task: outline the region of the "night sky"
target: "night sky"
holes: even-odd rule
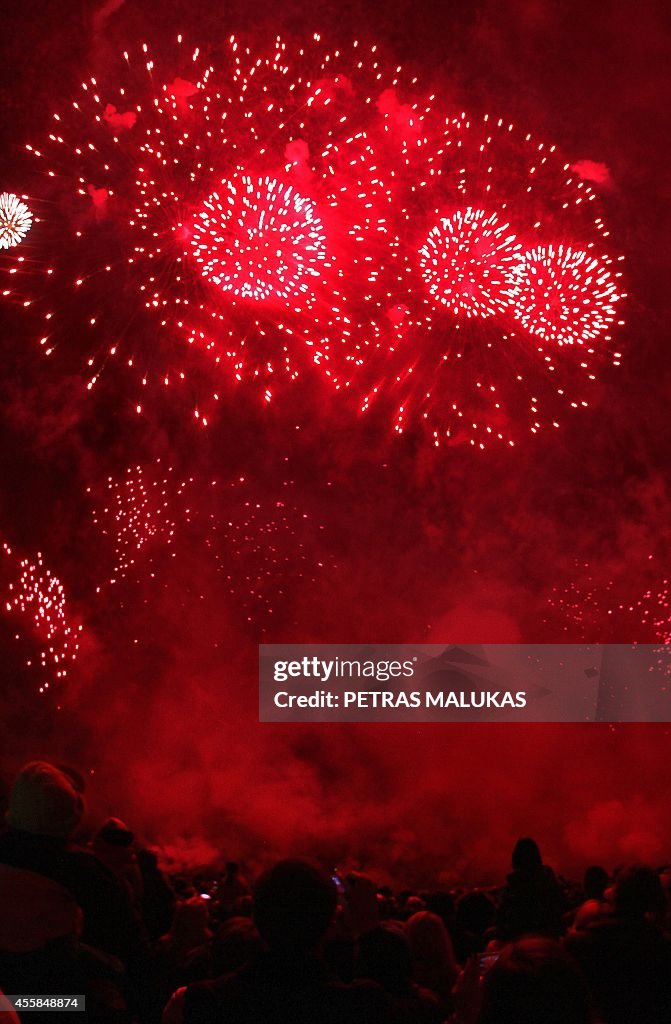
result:
[[[409,68],[447,109],[497,113],[558,145],[569,160],[605,164],[609,177],[599,192],[616,251],[625,254],[623,326],[617,335],[622,367],[604,365],[592,408],[566,414],[559,430],[528,436],[514,448],[431,447],[418,429],[395,436],[382,407],[361,418],[316,388],[268,407],[240,389],[228,395],[217,419],[205,432],[160,392],[140,418],[114,370],[93,393],[86,391],[75,336],[46,361],[21,310],[0,302],[2,373],[0,383],[0,536],[28,556],[39,550],[67,589],[73,621],[83,624],[80,656],[66,685],[42,696],[18,654],[11,624],[3,623],[0,638],[7,653],[4,777],[26,757],[47,756],[69,761],[88,774],[92,810],[117,814],[178,858],[202,859],[218,848],[255,861],[284,850],[304,850],[409,877],[498,878],[516,834],[536,834],[554,865],[572,871],[589,860],[669,859],[671,820],[662,787],[669,736],[667,726],[274,727],[257,723],[256,644],[261,640],[304,642],[654,642],[668,636],[669,611],[642,615],[636,601],[669,578],[669,358],[668,354],[669,208],[668,83],[670,20],[665,4],[510,2],[405,2],[287,3],[280,10],[179,0],[63,4],[38,1],[2,15],[0,190],[23,193],[36,172],[23,147],[42,136],[51,112],[71,100],[82,78],[112,67],[118,53],[140,39],[160,43],[182,30],[207,42],[240,30],[263,46],[280,31],[293,37],[317,29],[334,41],[360,35]],[[109,586],[115,546],[94,524],[91,509],[104,503],[107,479],[139,465],[148,479],[163,479],[166,466],[192,490],[171,509],[178,527],[170,545],[159,537],[123,582]],[[239,502],[271,508],[280,494],[290,512],[262,598],[249,598],[245,579],[269,568],[261,553],[236,545],[237,529],[204,545],[204,523],[217,514],[223,490],[227,517],[245,524]],[[568,590],[578,596],[579,616],[555,598]]]

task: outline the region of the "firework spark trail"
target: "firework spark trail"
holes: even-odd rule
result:
[[[82,626],[73,624],[64,587],[60,580],[45,566],[42,555],[38,552],[34,559],[19,557],[7,542],[2,542],[3,564],[2,570],[3,610],[15,630],[14,639],[27,644],[32,652],[26,658],[24,667],[38,674],[38,690],[43,694],[56,684],[63,684],[77,655]]]

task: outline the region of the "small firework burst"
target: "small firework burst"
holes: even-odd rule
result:
[[[38,674],[38,691],[43,694],[58,683],[63,683],[77,655],[82,627],[72,623],[65,590],[62,583],[45,565],[40,552],[34,559],[18,557],[8,543],[3,543],[3,610],[16,631],[14,635],[16,641],[25,645],[31,653],[25,657],[25,667]]]
[[[615,320],[618,288],[612,273],[600,260],[584,251],[576,251],[567,245],[538,247],[526,253],[514,275],[514,315],[527,330],[547,343],[561,345],[574,344],[589,345],[611,328]]]
[[[271,299],[312,301],[308,280],[319,275],[328,266],[323,225],[316,214],[314,205],[294,191],[293,187],[269,178],[256,180],[244,175],[240,181],[225,182],[226,195],[220,196],[216,191],[204,203],[204,210],[197,215],[191,238],[194,255],[204,277],[220,287],[240,297],[259,301]]]
[[[18,196],[3,191],[0,195],[0,249],[7,249],[17,246],[24,239],[31,227],[33,218],[29,208]]]
[[[120,478],[108,477],[104,487],[101,506],[93,511],[93,521],[104,535],[112,538],[114,546],[114,561],[108,583],[113,584],[127,577],[131,571],[138,570],[138,561],[142,559],[141,575],[151,574],[152,548],[160,550],[172,545],[177,526],[177,519],[189,516],[189,509],[179,502],[193,482],[192,478],[179,479],[172,466],[164,466],[160,459],[147,469],[141,466],[129,467]]]
[[[514,295],[512,285],[516,268],[522,263],[520,247],[508,224],[500,222],[496,215],[468,207],[465,211],[457,211],[451,218],[443,218],[438,225],[433,227],[420,251],[420,265],[431,294],[435,300],[446,306],[456,315],[487,317],[504,310],[510,305]]]

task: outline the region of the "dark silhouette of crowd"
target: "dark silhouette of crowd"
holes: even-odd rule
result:
[[[202,874],[164,876],[155,853],[139,845],[131,829],[119,818],[109,818],[85,844],[75,842],[85,806],[82,778],[70,768],[36,761],[26,766],[14,781],[0,843],[0,989],[10,995],[85,995],[86,1012],[60,1010],[60,1018],[121,1024],[485,1024],[671,1024],[671,917],[668,869],[641,865],[622,866],[612,876],[602,866],[589,866],[579,886],[556,876],[532,838],[521,838],[513,849],[511,871],[500,888],[396,892],[355,871],[340,876],[304,859],[280,860],[250,883],[235,861]],[[0,994],[0,1011],[9,1023],[46,1020],[44,1009],[15,1014]]]

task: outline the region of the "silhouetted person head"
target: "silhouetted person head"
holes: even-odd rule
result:
[[[642,920],[646,917],[660,918],[665,912],[665,895],[661,880],[656,872],[652,868],[641,865],[635,865],[624,870],[618,877],[615,888],[615,911],[618,916],[633,921]]]
[[[526,837],[518,839],[512,854],[512,866],[515,871],[528,872],[542,866],[542,860],[540,850],[537,843],[532,838]]]
[[[259,933],[273,951],[284,954],[314,952],[324,937],[334,917],[337,904],[337,891],[330,877],[307,861],[287,859],[279,862],[260,878],[254,890],[253,915]]]
[[[585,899],[590,900],[603,900],[606,889],[609,883],[609,878],[608,874],[604,868],[599,866],[590,866],[585,871],[583,883],[583,887]]]
[[[252,960],[259,951],[261,943],[256,926],[249,918],[241,917],[232,917],[222,924],[214,937],[211,948],[214,972],[216,977],[236,971]]]
[[[177,904],[174,910],[172,925],[169,934],[173,940],[190,948],[206,944],[211,936],[208,926],[209,917],[207,903],[199,896],[192,896],[187,900]]]
[[[426,908],[440,917],[447,928],[451,929],[455,921],[455,902],[451,893],[443,891],[435,891],[429,895],[426,901]]]
[[[148,874],[160,872],[158,856],[155,851],[145,847],[140,847],[137,852],[137,860],[143,874]]]
[[[402,989],[410,983],[412,974],[412,960],[408,940],[400,926],[393,924],[383,924],[364,932],[359,939],[359,949],[358,972],[360,976],[377,982],[386,990],[392,992]]]
[[[460,931],[482,935],[492,926],[495,916],[495,905],[487,894],[479,891],[473,891],[463,895],[458,902],[456,914],[456,926]]]
[[[94,841],[116,847],[127,848],[132,846],[135,838],[133,833],[121,819],[112,817],[106,820],[98,831]]]
[[[239,870],[239,863],[232,861],[226,862],[225,868],[227,877],[230,879],[237,877]]]
[[[589,991],[580,971],[558,943],[548,939],[526,938],[503,949],[499,959],[486,974],[483,982],[482,1002],[477,1024],[589,1024],[593,1020]]]
[[[411,950],[414,959],[433,964],[446,964],[450,962],[452,953],[449,935],[441,918],[428,911],[423,910],[414,914],[406,923],[406,932]]]
[[[70,774],[47,762],[31,762],[23,767],[16,778],[11,791],[9,807],[6,818],[8,825],[15,830],[63,840],[69,839],[80,821],[84,807],[81,791]]]

